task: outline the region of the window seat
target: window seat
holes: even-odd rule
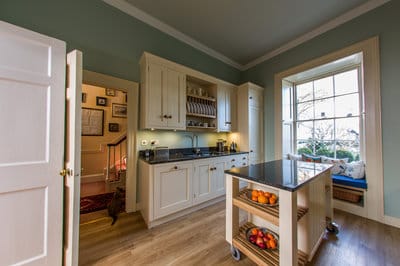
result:
[[[337,175],[332,175],[333,189],[333,198],[351,203],[360,206],[364,206],[365,193],[367,189],[367,183],[365,178],[361,179],[354,179],[350,177]]]
[[[354,179],[350,177],[338,175],[332,175],[332,180],[334,184],[335,184],[352,187],[357,188],[367,189],[367,183],[365,178],[359,179]]]

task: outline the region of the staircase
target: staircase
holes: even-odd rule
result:
[[[127,151],[127,139],[126,134],[114,143],[107,144],[107,165],[105,169],[106,183],[106,191],[109,192],[115,191],[116,187],[125,188],[126,180],[126,173]]]

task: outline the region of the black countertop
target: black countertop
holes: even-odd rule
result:
[[[139,159],[146,162],[150,164],[155,164],[184,161],[200,159],[213,158],[224,156],[227,156],[243,154],[247,154],[249,153],[244,151],[230,152],[232,151],[217,152],[212,148],[201,148],[200,153],[196,154],[193,153],[192,148],[186,148],[182,149],[170,149],[168,158],[159,158],[155,157],[151,152],[149,157],[146,157],[143,150],[139,152]]]
[[[272,161],[240,168],[234,168],[225,171],[225,173],[262,184],[290,191],[295,191],[322,173],[330,169],[333,166],[326,164],[314,163],[291,160],[275,160],[277,161]]]

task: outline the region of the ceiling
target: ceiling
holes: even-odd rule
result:
[[[246,69],[289,49],[372,9],[390,0],[272,0],[145,0],[102,0],[114,6],[131,15],[214,57],[239,69]]]

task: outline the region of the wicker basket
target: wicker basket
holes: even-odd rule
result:
[[[358,203],[361,201],[362,197],[359,193],[355,193],[354,191],[341,188],[333,187],[333,198],[334,198],[350,202],[354,203]]]

